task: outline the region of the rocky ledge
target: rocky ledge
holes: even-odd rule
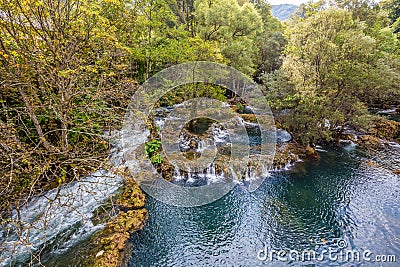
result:
[[[143,228],[148,217],[146,209],[144,208],[146,200],[145,196],[139,187],[132,178],[127,175],[128,171],[125,169],[125,174],[126,180],[123,192],[117,199],[115,205],[119,209],[117,216],[107,223],[103,230],[95,234],[92,240],[95,249],[88,261],[87,266],[104,267],[109,267],[126,266],[129,259],[131,249],[128,245],[128,240],[133,233]]]

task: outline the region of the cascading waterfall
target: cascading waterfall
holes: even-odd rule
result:
[[[94,213],[101,205],[121,188],[124,178],[117,174],[119,169],[124,169],[122,162],[122,145],[118,133],[111,139],[114,140],[112,153],[109,159],[115,166],[108,170],[101,169],[88,176],[76,181],[51,190],[40,196],[35,197],[31,200],[18,211],[14,211],[8,225],[0,229],[0,266],[9,265],[11,260],[17,265],[24,266],[24,261],[28,260],[30,255],[34,255],[46,246],[56,247],[58,251],[52,251],[55,253],[60,253],[65,250],[94,233],[95,231],[104,227],[104,223],[96,225],[93,221]],[[137,136],[131,142],[133,146],[143,144],[146,140],[146,134],[142,136]]]
[[[199,134],[195,133],[190,133],[186,130],[183,130],[179,136],[179,147],[181,152],[186,152],[191,151],[200,155],[208,147],[213,145],[225,152],[230,150],[230,140],[228,131],[216,123],[209,124],[209,129],[204,133]],[[203,170],[195,173],[191,173],[190,170],[181,170],[175,166],[173,173],[173,178],[172,182],[185,186],[198,186],[220,181],[227,178],[228,173],[226,173],[223,169],[218,168],[216,162],[213,162]],[[239,116],[238,123],[243,126],[248,130],[250,149],[261,144],[261,140],[258,123],[247,122]],[[167,115],[174,109],[172,108],[161,108],[156,111],[155,121],[158,127],[162,130],[166,120],[174,120],[174,118]],[[236,183],[241,183],[255,179],[260,174],[253,171],[249,166],[245,172],[244,181],[239,177]],[[277,133],[277,142],[280,143],[289,142],[292,138],[290,134],[286,131],[278,128]],[[269,172],[275,170],[269,170],[265,169],[262,173],[263,176],[269,176]],[[286,169],[290,168],[293,164],[286,166]]]
[[[49,191],[42,195],[34,198],[19,210],[19,216],[15,210],[8,225],[0,230],[0,265],[7,265],[11,262],[22,265],[30,256],[38,253],[44,246],[51,247],[51,253],[60,253],[75,245],[80,241],[88,237],[97,230],[103,228],[104,224],[95,224],[92,220],[94,216],[94,211],[102,205],[114,194],[120,189],[123,183],[123,177],[118,174],[118,170],[126,169],[123,160],[123,152],[121,138],[121,133],[117,133],[110,139],[113,141],[110,159],[113,166],[110,170],[99,170],[88,176],[79,180]],[[180,137],[180,151],[187,151],[192,150],[196,153],[201,155],[206,148],[212,145],[221,148],[229,148],[230,141],[228,132],[217,125],[211,124],[207,138],[194,137],[195,144],[193,148],[193,136],[188,136],[183,133]],[[209,184],[223,180],[228,174],[222,169],[217,169],[217,163],[213,162],[198,174],[174,168],[172,182],[185,186],[195,186]],[[132,140],[127,140],[133,149],[146,142],[150,133],[146,132],[132,137]],[[169,107],[158,110],[155,122],[160,129],[164,127],[166,115],[174,108]],[[256,128],[257,124],[245,122],[242,118],[239,122],[249,129]],[[250,180],[255,176],[250,167],[246,172],[245,179]],[[282,140],[287,141],[291,139],[290,134],[282,130],[281,134]],[[270,170],[265,170],[263,175],[267,176]],[[244,182],[237,180],[238,184]]]
[[[92,222],[93,212],[98,207],[121,187],[123,178],[119,176],[104,170],[99,170],[89,176],[84,178],[79,181],[71,183],[59,189],[54,189],[41,196],[35,198],[19,210],[19,216],[15,210],[12,217],[13,222],[8,225],[6,229],[0,231],[2,251],[0,255],[0,259],[4,259],[3,265],[8,264],[11,256],[22,261],[30,254],[40,250],[46,244],[56,240],[59,235],[68,236],[67,240],[63,239],[63,244],[59,247],[65,249],[72,245],[77,241],[88,236],[98,229],[103,227],[103,225],[96,225]]]

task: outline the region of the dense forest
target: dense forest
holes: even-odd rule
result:
[[[110,144],[106,133],[119,128],[130,98],[140,84],[160,70],[179,63],[195,61],[211,61],[226,64],[240,70],[261,85],[277,120],[278,126],[292,133],[296,142],[305,146],[331,141],[344,127],[367,132],[383,121],[370,111],[375,108],[387,108],[400,105],[400,0],[390,0],[377,3],[367,0],[339,0],[312,2],[301,5],[292,18],[282,23],[271,15],[271,4],[261,0],[50,0],[0,0],[0,7],[0,151],[0,213],[5,222],[11,210],[24,204],[30,197],[88,174],[103,165],[109,153]],[[227,95],[218,88],[209,86],[203,94],[226,99]],[[185,93],[192,95],[190,88]]]

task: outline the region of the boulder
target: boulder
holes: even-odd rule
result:
[[[277,143],[288,142],[292,140],[292,137],[290,133],[283,129],[277,129],[276,131],[276,135]]]
[[[382,144],[382,140],[379,138],[373,135],[372,135],[364,134],[366,135],[362,135],[358,136],[357,140],[357,144],[363,146],[379,146]]]
[[[391,120],[381,119],[376,124],[376,135],[383,139],[392,140],[400,137],[400,122],[395,121]]]

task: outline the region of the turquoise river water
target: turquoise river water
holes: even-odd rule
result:
[[[244,187],[239,185],[227,195],[215,202],[205,206],[190,208],[181,208],[173,207],[157,201],[149,197],[147,205],[149,219],[144,230],[136,233],[131,239],[133,251],[129,266],[400,266],[400,176],[393,173],[393,167],[400,168],[400,147],[394,146],[386,150],[366,155],[359,149],[339,149],[320,152],[321,160],[311,160],[298,163],[289,171],[275,173],[265,180],[262,186],[251,194]]]

